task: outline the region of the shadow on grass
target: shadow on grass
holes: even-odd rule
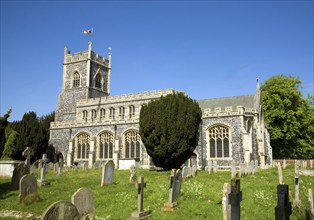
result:
[[[0,200],[3,199],[4,199],[8,198],[11,191],[13,191],[11,187],[11,183],[10,182],[6,182],[4,183],[0,183]]]

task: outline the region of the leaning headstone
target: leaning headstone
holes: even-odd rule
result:
[[[223,220],[230,220],[231,216],[231,207],[229,203],[229,195],[231,192],[231,187],[229,183],[224,183],[223,189],[222,206],[223,216]]]
[[[283,185],[279,184],[278,186],[277,184],[277,196],[278,200],[277,201],[277,205],[275,208],[275,220],[286,220],[290,218],[291,212],[291,202],[289,202],[289,189],[288,185]]]
[[[139,177],[138,180],[137,184],[135,185],[138,191],[138,206],[137,211],[133,212],[130,218],[127,219],[130,220],[140,220],[148,218],[151,216],[149,211],[144,211],[143,204],[144,187],[146,187],[146,183],[144,181],[144,177]]]
[[[228,201],[231,206],[231,219],[234,220],[240,220],[240,203],[242,200],[242,191],[240,191],[240,179],[232,179],[231,182],[231,191],[228,198],[230,200]]]
[[[18,199],[19,197],[19,202],[22,203],[25,197],[29,195],[30,194],[35,193],[37,190],[37,182],[35,177],[31,174],[25,174],[21,179],[19,185],[19,194]]]
[[[103,166],[102,175],[101,186],[108,185],[112,184],[114,175],[114,164],[113,160],[110,160],[106,162],[107,163]]]
[[[231,179],[235,178],[236,176],[237,171],[236,170],[236,166],[235,161],[232,161],[231,164]]]
[[[80,215],[77,209],[71,202],[67,201],[57,201],[49,206],[44,212],[41,218],[41,220],[45,220],[64,219],[78,220],[80,219]]]
[[[213,165],[211,160],[209,161],[208,162],[208,172],[209,174],[213,173]]]
[[[72,204],[74,204],[78,211],[81,217],[86,216],[93,218],[95,216],[94,199],[93,193],[88,189],[86,188],[80,188],[72,195],[71,200]]]
[[[19,163],[21,164],[17,164],[19,165],[14,169],[13,174],[11,181],[11,187],[14,191],[15,190],[19,189],[19,183],[21,178],[25,175],[30,173],[30,167],[26,165],[24,164],[26,163]]]
[[[314,212],[313,197],[312,190],[310,187],[308,190],[308,200],[307,215],[307,219],[313,220],[314,218]]]
[[[135,184],[137,181],[136,169],[135,165],[131,165],[130,168],[130,174],[129,183]]]

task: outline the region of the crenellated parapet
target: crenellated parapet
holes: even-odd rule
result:
[[[230,106],[228,107],[223,107],[225,108],[220,107],[212,108],[208,108],[202,109],[202,118],[220,117],[237,116],[245,115],[246,116],[253,115],[258,113],[257,110],[256,110],[252,108],[246,108],[242,106],[238,106],[234,107]]]
[[[90,59],[90,60],[95,62],[106,67],[110,68],[109,65],[109,59],[107,59],[100,55],[92,51],[86,50],[86,51],[74,53],[74,54],[69,53],[65,53],[64,56],[64,64],[79,62]],[[89,52],[91,52],[90,57],[89,56]]]

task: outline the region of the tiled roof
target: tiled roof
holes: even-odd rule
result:
[[[242,106],[248,108],[254,108],[255,104],[255,95],[246,95],[244,96],[237,96],[220,98],[216,98],[201,100],[197,100],[201,109],[209,108],[213,109],[217,107],[223,107],[221,108],[228,107],[233,107]]]

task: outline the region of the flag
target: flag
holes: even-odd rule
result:
[[[93,30],[94,29],[85,29],[87,30],[83,30],[83,34],[88,35],[92,34]]]

